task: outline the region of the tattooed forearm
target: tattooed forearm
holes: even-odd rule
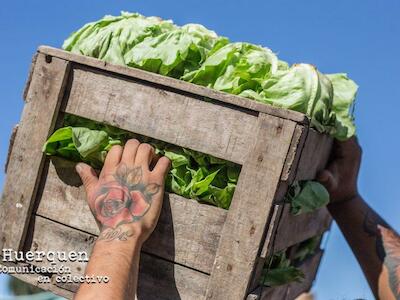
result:
[[[393,230],[380,225],[378,227],[383,247],[385,252],[384,263],[388,270],[389,276],[389,284],[392,291],[396,299],[400,299],[400,238],[398,234]]]
[[[122,241],[126,241],[129,237],[133,236],[133,233],[130,231],[121,229],[121,227],[116,228],[118,229],[112,229],[110,228],[103,231],[99,236],[97,240],[100,241],[105,241],[107,242],[117,240]]]
[[[389,285],[392,292],[396,299],[400,299],[400,236],[378,215],[373,211],[367,211],[364,221],[364,230],[369,234],[376,237],[376,254],[387,269],[389,276]]]
[[[100,222],[102,229],[113,229],[113,231],[107,230],[108,241],[111,236],[115,239],[114,235],[121,236],[122,231],[117,230],[120,225],[131,223],[138,221],[147,213],[152,203],[152,197],[159,192],[160,186],[155,183],[143,183],[142,167],[137,167],[129,168],[124,164],[120,164],[112,180],[102,184],[95,195],[93,210],[97,220]],[[125,240],[130,236],[125,234],[122,239],[118,237],[118,240]]]
[[[380,234],[378,227],[378,225],[383,226],[387,228],[391,227],[376,213],[372,210],[368,210],[365,215],[364,220],[363,227],[365,232],[369,234],[369,236],[377,237],[376,238],[376,243],[375,245],[376,249],[376,253],[381,261],[383,262],[385,257],[385,252]]]

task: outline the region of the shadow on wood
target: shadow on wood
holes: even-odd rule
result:
[[[55,167],[56,172],[59,178],[67,185],[71,186],[78,187],[82,185],[82,182],[78,174],[75,169],[75,167],[77,163],[61,158],[55,156],[51,156],[51,159],[50,157],[52,163]]]
[[[140,271],[138,281],[138,299],[149,300],[177,300],[181,299],[180,295],[176,286],[175,271],[176,265],[171,264],[166,261],[156,257],[145,256],[141,258]],[[171,258],[175,258],[175,243],[172,212],[168,193],[164,197],[162,212],[157,225],[157,229],[148,241],[146,241],[143,247],[144,251],[152,247],[163,247]],[[162,236],[168,236],[173,237],[170,239],[163,239]],[[156,265],[155,260],[159,261]],[[145,267],[146,271],[142,271]]]

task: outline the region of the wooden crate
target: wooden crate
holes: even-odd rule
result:
[[[277,288],[261,288],[258,282],[266,256],[324,232],[329,228],[331,219],[325,207],[313,213],[296,216],[290,215],[289,206],[281,201],[292,181],[312,179],[326,164],[333,139],[309,128],[309,119],[301,113],[276,108],[236,96],[136,69],[113,65],[91,58],[41,46],[34,58],[24,97],[25,103],[21,121],[11,147],[1,206],[1,247],[25,251],[90,251],[99,231],[86,203],[84,190],[73,168],[61,167],[63,160],[46,158],[41,151],[43,144],[51,133],[62,124],[64,112],[115,126],[132,132],[205,153],[242,165],[239,181],[229,211],[166,193],[160,221],[155,231],[144,246],[141,257],[138,299],[291,299],[309,289],[314,279],[322,253],[318,253],[300,266],[306,274],[306,281]],[[57,282],[54,275],[48,274],[52,279],[48,283],[37,283],[40,274],[21,274],[15,276],[70,299],[79,285]],[[86,263],[68,262],[73,274],[83,274]],[[50,262],[31,262],[39,266],[48,266]],[[25,263],[6,263],[2,265],[21,265]]]

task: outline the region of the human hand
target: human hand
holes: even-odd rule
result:
[[[337,203],[352,199],[358,196],[357,182],[361,159],[362,152],[356,137],[353,137],[346,141],[340,142],[335,140],[332,151],[329,164],[326,169],[320,172],[317,176],[317,180],[326,187],[330,195],[330,199],[331,203]]]
[[[101,173],[98,177],[94,170],[87,164],[79,163],[76,168],[80,176],[86,191],[88,204],[100,227],[100,235],[98,240],[114,241],[113,240],[125,241],[132,237],[141,243],[145,241],[154,229],[158,220],[163,201],[164,179],[170,167],[170,162],[168,158],[162,157],[157,161],[155,167],[151,170],[150,165],[155,162],[154,148],[147,144],[140,144],[136,139],[130,139],[125,146],[113,146],[106,157]]]

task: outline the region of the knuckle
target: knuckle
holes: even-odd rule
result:
[[[129,139],[126,143],[126,145],[133,146],[137,146],[141,143],[136,139]]]
[[[140,151],[151,152],[155,151],[154,150],[154,149],[150,144],[146,143],[143,143],[139,145],[139,147]]]

